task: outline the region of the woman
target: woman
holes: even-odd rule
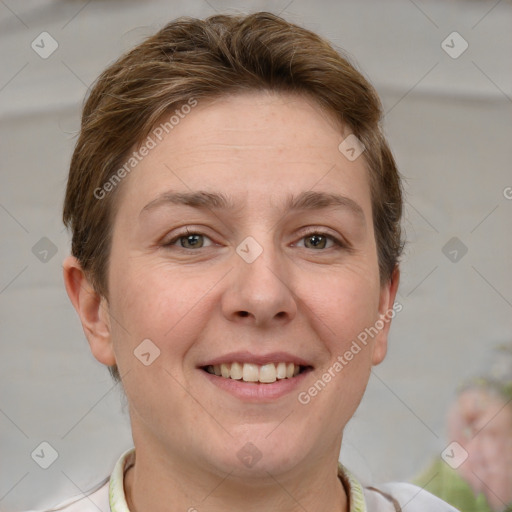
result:
[[[478,377],[469,380],[461,386],[454,401],[451,405],[447,417],[447,434],[457,452],[457,457],[447,463],[441,459],[436,460],[416,479],[416,483],[464,512],[511,512],[512,506],[512,345],[508,344],[496,347],[490,366]]]
[[[394,303],[399,280],[398,261],[402,247],[400,227],[402,200],[400,179],[393,157],[379,127],[381,108],[375,90],[353,66],[320,37],[267,12],[244,16],[214,16],[205,20],[185,18],[171,23],[115,62],[100,76],[85,104],[80,135],[71,162],[63,219],[72,232],[72,255],[64,261],[64,277],[68,294],[79,315],[93,355],[121,381],[128,403],[135,448],[121,456],[109,480],[93,493],[63,506],[65,510],[107,510],[127,512],[182,510],[377,511],[456,510],[411,484],[390,484],[364,489],[338,461],[343,431],[362,398],[372,367],[385,358],[390,322],[400,305]]]

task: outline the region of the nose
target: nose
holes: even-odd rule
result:
[[[284,259],[270,243],[260,246],[263,250],[254,260],[245,257],[243,251],[238,252],[233,255],[234,264],[235,268],[230,272],[222,298],[222,312],[229,321],[241,323],[258,327],[270,327],[274,325],[283,326],[295,317],[297,309],[297,302],[290,284],[290,275],[291,269],[287,267]],[[251,250],[255,250],[254,245]]]

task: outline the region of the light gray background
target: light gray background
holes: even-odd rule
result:
[[[69,251],[69,240],[60,220],[68,165],[79,123],[80,106],[90,84],[105,67],[125,51],[178,15],[205,16],[220,12],[270,10],[318,32],[348,52],[381,93],[386,112],[384,126],[406,182],[407,208],[404,225],[409,243],[404,256],[399,301],[405,306],[393,323],[388,359],[375,369],[362,405],[346,430],[341,459],[367,482],[410,478],[445,447],[444,412],[459,381],[479,370],[494,344],[512,339],[512,278],[510,270],[512,251],[512,202],[503,193],[512,185],[512,68],[512,5],[508,0],[464,1],[424,0],[320,1],[292,0],[240,2],[215,0],[130,2],[114,1],[0,0],[0,115],[1,182],[0,193],[1,250],[0,281],[0,322],[2,355],[0,362],[0,509],[13,511],[52,505],[107,476],[120,453],[132,445],[126,413],[122,411],[120,394],[107,372],[90,354],[77,316],[67,298],[61,275],[61,261]],[[60,455],[49,469],[43,470],[31,459],[31,452],[43,441],[49,442]],[[60,46],[48,59],[41,59],[30,44],[42,31],[48,31]],[[470,44],[460,58],[452,59],[441,47],[442,41],[455,30]],[[469,250],[456,264],[443,255],[442,248],[455,235]],[[31,251],[43,236],[51,240],[59,252],[44,264]]]

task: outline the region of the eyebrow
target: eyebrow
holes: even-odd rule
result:
[[[200,209],[217,210],[227,210],[232,211],[238,208],[236,203],[229,197],[222,193],[199,191],[192,192],[165,192],[147,204],[141,211],[139,216],[143,213],[160,207],[166,205],[173,205],[188,206]],[[285,204],[285,210],[316,210],[330,208],[332,207],[344,210],[349,210],[363,221],[366,220],[362,207],[352,199],[342,195],[323,192],[305,191],[296,196],[290,194]]]

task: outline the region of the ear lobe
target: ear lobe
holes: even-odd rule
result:
[[[398,264],[393,271],[389,281],[381,287],[379,305],[379,318],[383,321],[384,325],[377,335],[374,342],[372,357],[372,365],[378,365],[383,361],[387,353],[388,335],[392,319],[402,308],[400,304],[400,309],[394,308],[395,299],[398,288],[400,276]]]
[[[67,293],[80,318],[84,332],[89,343],[91,351],[96,359],[107,366],[111,366],[116,364],[111,337],[108,303],[106,299],[98,294],[88,280],[78,260],[73,256],[68,256],[63,263],[63,275]]]

